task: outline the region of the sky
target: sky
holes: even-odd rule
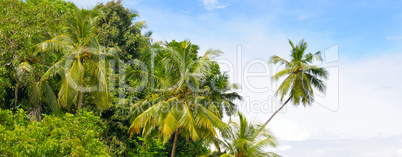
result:
[[[306,107],[289,105],[272,120],[267,126],[278,139],[279,147],[273,151],[285,157],[305,157],[338,156],[371,157],[384,156],[395,157],[402,156],[402,105],[400,100],[402,91],[402,66],[401,62],[402,54],[402,1],[375,0],[367,1],[352,1],[340,0],[336,1],[320,0],[293,1],[287,0],[180,0],[176,1],[154,0],[123,0],[123,5],[131,10],[137,10],[141,16],[133,22],[145,20],[154,41],[188,40],[200,46],[199,55],[211,48],[225,52],[217,60],[223,70],[229,74],[233,83],[238,83],[241,87],[238,92],[244,97],[243,101],[238,101],[239,109],[250,120],[256,123],[261,123],[268,119],[274,110],[282,102],[273,94],[278,84],[268,79],[281,68],[266,63],[270,56],[275,55],[288,59],[290,51],[289,39],[296,43],[304,39],[308,44],[308,52],[321,51],[324,56],[324,61],[317,64],[328,69],[330,76],[326,83],[328,88],[326,93],[316,93],[316,103]],[[85,1],[73,0],[74,3],[83,8],[90,8],[103,0],[93,0]]]

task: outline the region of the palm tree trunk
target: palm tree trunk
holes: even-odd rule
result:
[[[19,82],[17,82],[15,86],[15,101],[14,104],[15,102],[14,110],[17,106],[18,100],[18,94]]]
[[[40,122],[41,120],[41,114],[40,116],[41,110],[41,106],[39,105],[32,107],[29,116],[30,114],[30,121],[35,121]]]
[[[285,105],[289,102],[292,96],[290,96],[281,107],[276,110],[269,119],[265,122],[263,126],[265,127],[272,119]]]
[[[177,140],[179,135],[178,136],[179,132],[178,134],[179,129],[177,128],[175,132],[174,143],[173,142],[171,157],[174,157],[175,155],[176,148],[177,144]]]
[[[292,97],[292,95],[289,96],[289,97],[281,107],[275,111],[271,117],[265,122],[257,132],[256,134],[255,132],[253,139],[257,137],[258,135],[266,126],[279,111],[289,102]]]

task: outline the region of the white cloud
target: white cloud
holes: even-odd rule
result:
[[[360,157],[376,157],[381,156],[394,157],[398,157],[402,155],[398,154],[398,148],[401,148],[402,144],[397,140],[402,138],[397,136],[396,137],[384,138],[383,137],[379,138],[355,139],[349,139],[327,140],[316,140],[294,141],[284,141],[283,144],[289,146],[291,146],[291,150],[287,150],[283,151],[278,150],[277,152],[279,155],[293,157],[291,156],[304,157],[320,156],[331,157],[347,156]]]
[[[396,152],[396,155],[401,156],[402,156],[402,149],[398,149]]]
[[[210,10],[219,9],[227,7],[226,5],[221,4],[216,0],[201,0],[201,1],[203,4],[205,9]]]
[[[293,148],[292,147],[291,145],[283,145],[279,144],[276,148],[266,148],[266,152],[274,152],[276,153],[286,151],[288,151]],[[279,155],[281,155],[280,153]]]
[[[274,118],[278,118],[270,124],[270,128],[273,128],[274,130],[273,134],[279,139],[277,140],[295,141],[299,141],[306,140],[310,138],[311,138],[312,129],[306,127],[298,124],[289,119],[287,119],[280,117],[276,117]]]
[[[277,150],[282,151],[284,151],[289,150],[293,147],[288,145],[282,145],[284,146],[279,146],[277,149]]]

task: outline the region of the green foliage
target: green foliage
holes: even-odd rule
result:
[[[57,52],[63,55],[61,59],[50,67],[42,77],[40,81],[47,81],[57,75],[62,76],[61,84],[59,91],[57,100],[53,99],[53,96],[48,98],[52,98],[52,100],[48,100],[48,102],[57,103],[74,113],[75,111],[83,106],[84,92],[87,92],[93,96],[92,100],[99,110],[103,110],[109,107],[110,96],[108,87],[108,74],[112,70],[109,65],[108,59],[116,59],[113,49],[105,48],[100,45],[99,44],[94,36],[97,26],[96,22],[100,14],[99,10],[89,10],[81,9],[74,7],[68,14],[67,21],[64,34],[59,35],[50,40],[46,40],[39,45],[39,49],[43,52]]]
[[[7,70],[6,69],[5,67],[0,67],[0,104],[2,108],[3,106],[4,108],[4,104],[6,100],[7,88],[7,87],[11,87],[11,84],[8,78],[6,77],[1,77],[2,76],[6,75]]]
[[[45,4],[53,7],[52,10],[55,11],[61,15],[67,13],[69,10],[74,8],[75,6],[72,2],[68,1],[60,0],[27,0],[24,2],[26,2],[30,5],[34,6],[36,5]]]
[[[210,61],[209,58],[218,55],[221,51],[212,50],[208,50],[204,56],[198,60],[194,60],[193,46],[188,40],[180,43],[179,47],[173,49],[168,46],[164,51],[170,53],[165,58],[161,59],[161,63],[155,63],[163,66],[162,70],[159,77],[164,79],[160,83],[160,90],[164,91],[150,95],[145,99],[138,102],[134,105],[135,113],[134,111],[135,118],[130,127],[131,133],[139,133],[143,128],[143,135],[148,136],[153,130],[158,128],[165,143],[170,139],[171,135],[181,129],[180,133],[185,137],[189,137],[194,140],[199,140],[201,135],[216,135],[215,127],[224,129],[225,125],[215,113],[215,111],[211,111],[210,108],[203,106],[198,99],[204,99],[198,95],[199,85],[209,74]]]
[[[211,63],[210,59],[219,55],[222,51],[214,50],[208,50],[205,55],[199,58],[195,57],[197,47],[192,45],[189,41],[184,41],[179,43],[175,42],[172,44],[166,43],[165,47],[161,47],[158,51],[157,57],[159,57],[154,64],[160,66],[155,68],[155,75],[152,75],[158,80],[158,85],[157,92],[149,95],[144,99],[134,104],[134,119],[131,124],[130,129],[130,134],[142,132],[143,137],[151,137],[157,135],[166,143],[171,139],[172,135],[175,134],[175,139],[179,136],[196,141],[207,137],[216,136],[217,132],[216,128],[223,131],[227,130],[227,125],[221,119],[221,115],[213,103],[209,104],[203,102],[207,100],[207,96],[202,94],[204,90],[201,86],[210,74]],[[176,140],[174,141],[171,153],[174,154]]]
[[[165,144],[160,140],[156,138],[146,138],[148,139],[138,136],[137,135],[137,140],[130,140],[130,144],[131,143],[135,145],[135,149],[134,149],[127,154],[127,156],[146,157],[167,156],[171,156],[171,151],[173,143],[173,138],[167,143]],[[209,152],[209,150],[201,140],[196,142],[189,140],[183,139],[185,138],[180,137],[178,140],[177,147],[177,151],[176,156],[181,157],[193,157],[202,155],[210,153]]]
[[[196,141],[189,140],[179,136],[176,151],[176,156],[179,157],[194,157],[206,154],[207,154],[211,151],[207,148],[209,146],[204,143],[204,140],[200,140]],[[171,156],[171,151],[173,143],[173,137],[169,142],[169,143],[165,145],[165,152],[169,152],[167,156]]]
[[[227,153],[220,156],[250,157],[248,156],[259,157],[276,157],[280,156],[271,152],[267,152],[263,149],[270,147],[274,148],[277,146],[275,137],[264,127],[266,126],[252,124],[248,122],[246,118],[240,113],[238,113],[239,119],[239,123],[232,121],[228,122],[231,126],[231,131],[227,134],[223,134],[223,139],[215,139],[212,141],[216,143],[216,146],[224,148]],[[214,154],[220,154],[218,152]]]
[[[219,65],[216,64],[218,63],[212,62],[214,66],[215,68],[219,70],[212,70],[213,73],[209,76],[207,80],[204,84],[204,88],[207,89],[202,95],[204,95],[207,99],[203,102],[206,104],[214,104],[213,106],[217,108],[217,110],[219,113],[220,117],[223,117],[223,115],[231,116],[232,114],[236,113],[237,109],[237,105],[232,101],[238,100],[236,99],[240,100],[243,98],[236,92],[235,92],[230,91],[234,89],[238,89],[238,84],[230,84],[228,75],[226,73],[220,74],[219,69]]]
[[[141,54],[143,49],[148,46],[148,42],[150,39],[151,32],[146,32],[145,34],[141,34],[141,30],[146,27],[145,21],[135,22],[137,23],[132,23],[132,21],[139,17],[138,13],[135,11],[129,11],[127,8],[123,7],[120,1],[112,1],[105,4],[102,3],[97,5],[94,9],[99,9],[104,13],[104,17],[98,20],[98,24],[99,28],[97,32],[97,36],[99,43],[107,47],[117,47],[121,49],[118,52],[118,56],[124,61],[130,61],[128,60],[139,58]]]
[[[127,152],[128,156],[141,157],[149,157],[162,156],[166,156],[168,155],[168,151],[166,151],[166,147],[164,145],[162,141],[153,138],[149,139],[146,139],[139,136],[137,136],[137,140],[130,140],[130,143],[135,145],[135,149],[131,151]]]
[[[102,135],[103,139],[107,145],[108,145],[111,152],[112,153],[116,155],[126,155],[133,149],[135,149],[135,145],[130,143],[132,143],[132,139],[129,138],[128,130],[129,122],[129,118],[130,108],[127,106],[116,103],[106,110],[102,112],[102,116],[101,117],[105,123],[105,126],[104,131]]]
[[[28,86],[18,86],[19,81],[16,70],[20,65],[21,63],[26,62],[33,66],[34,71],[32,71],[31,75],[26,82],[36,82],[44,72],[47,64],[53,62],[57,55],[51,54],[36,53],[36,44],[52,37],[61,32],[62,24],[66,16],[60,12],[62,10],[57,11],[55,7],[66,8],[74,4],[60,0],[53,0],[49,1],[45,0],[31,0],[24,2],[17,0],[6,0],[0,2],[0,68],[0,96],[2,96],[0,100],[2,107],[11,107],[11,102],[15,103],[13,99],[23,99],[28,97],[27,91],[24,87],[30,87]],[[20,88],[20,92],[13,92],[14,90],[18,91]]]
[[[41,122],[30,121],[23,110],[19,110],[14,114],[8,110],[0,110],[0,155],[11,156],[52,156],[56,155],[61,156],[109,156],[107,147],[101,142],[100,135],[102,131],[103,123],[99,117],[94,115],[91,112],[81,111],[74,115],[68,113],[60,117],[50,116],[45,116]]]

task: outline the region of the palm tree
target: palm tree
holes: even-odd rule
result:
[[[16,73],[17,81],[15,89],[15,106],[17,105],[18,95],[19,88],[25,88],[28,94],[30,104],[31,108],[31,112],[29,114],[29,118],[30,116],[31,120],[41,121],[41,114],[40,116],[41,110],[40,102],[41,100],[41,90],[42,90],[40,82],[35,81],[34,70],[35,68],[27,61],[25,61],[21,63],[16,67]]]
[[[257,157],[275,157],[280,155],[270,152],[265,152],[263,149],[269,146],[274,148],[277,147],[276,140],[266,128],[265,130],[265,126],[257,125],[250,124],[244,116],[240,113],[238,113],[239,117],[239,124],[233,121],[230,121],[231,130],[228,135],[224,135],[222,140],[219,140],[223,148],[226,148],[226,154],[221,155],[221,157],[228,157],[232,156],[239,157],[246,157],[250,156]]]
[[[28,115],[32,122],[32,120],[41,121],[41,109],[42,109],[41,105],[43,94],[44,93],[48,96],[50,88],[49,84],[47,82],[43,83],[37,80],[39,79],[35,74],[35,72],[37,72],[36,68],[29,63],[30,62],[26,60],[16,66],[15,72],[17,83],[16,81],[15,94],[15,106],[17,105],[18,95],[18,93],[20,88],[25,92],[27,93],[28,98],[29,102],[30,112]],[[58,112],[59,106],[49,106],[52,111],[56,114],[58,114]],[[35,54],[31,56],[37,58]],[[49,99],[44,99],[47,100]],[[53,103],[48,103],[51,104]],[[57,105],[59,104],[54,104]]]
[[[208,99],[200,94],[203,90],[198,87],[205,79],[209,75],[210,59],[218,55],[222,52],[215,50],[208,50],[205,55],[198,59],[194,55],[194,48],[189,41],[179,42],[179,46],[169,47],[162,49],[160,53],[167,53],[168,55],[161,59],[157,66],[161,66],[155,74],[160,78],[158,82],[158,92],[149,95],[144,99],[138,102],[134,106],[134,119],[130,127],[130,136],[134,133],[140,133],[142,128],[142,135],[146,137],[154,133],[159,133],[165,144],[171,137],[174,133],[174,138],[171,156],[175,156],[177,141],[179,135],[188,139],[190,138],[195,141],[203,137],[217,136],[216,128],[223,130],[227,130],[227,124],[221,121],[217,108],[211,107],[201,102]]]
[[[236,92],[235,92],[230,91],[234,89],[238,89],[238,84],[230,84],[228,75],[225,73],[221,73],[223,74],[218,74],[212,77],[212,79],[206,81],[204,85],[202,86],[208,87],[206,91],[203,94],[207,99],[203,102],[213,108],[217,108],[216,111],[218,111],[219,116],[222,117],[225,115],[230,117],[231,116],[237,112],[237,105],[233,102],[237,99],[240,100],[243,98]],[[212,143],[218,149],[218,153],[222,152],[221,151],[220,146],[221,141],[216,137],[215,136],[211,137],[206,137],[204,138],[207,143]],[[217,65],[218,71],[216,72],[220,73],[219,68]]]
[[[49,101],[47,102],[56,103],[60,103],[63,107],[71,109],[74,112],[83,106],[83,92],[91,92],[94,96],[96,105],[100,110],[107,108],[110,97],[108,92],[107,77],[107,73],[111,70],[107,63],[109,59],[114,57],[114,55],[100,45],[95,38],[95,34],[97,26],[96,22],[100,14],[97,10],[86,10],[75,7],[68,13],[66,29],[64,34],[57,36],[50,40],[45,41],[39,44],[38,47],[42,52],[50,52],[52,51],[61,53],[63,55],[62,59],[57,62],[48,69],[41,79],[42,82],[47,80],[58,74],[62,76],[61,85],[58,95],[58,99]],[[56,97],[48,97],[52,99]]]
[[[307,43],[302,40],[296,47],[290,39],[289,42],[292,48],[291,53],[291,60],[289,61],[277,56],[272,56],[269,62],[271,64],[276,64],[285,65],[285,69],[281,70],[272,77],[272,81],[277,81],[280,77],[287,76],[284,80],[280,85],[277,90],[275,95],[281,94],[281,102],[287,93],[289,96],[282,106],[276,110],[273,114],[264,124],[265,127],[275,115],[291,100],[295,106],[302,104],[305,106],[314,103],[314,94],[313,87],[317,89],[321,92],[325,92],[326,87],[321,78],[327,79],[328,73],[325,68],[316,66],[312,64],[314,60],[318,61],[322,61],[322,59],[319,51],[313,54],[311,53],[304,53],[307,47]]]
[[[29,62],[25,61],[17,65],[15,69],[16,71],[15,76],[16,74],[16,82],[17,80],[15,87],[15,96],[14,105],[16,109],[16,107],[18,102],[18,98],[19,88],[24,87],[22,86],[27,86],[31,81],[32,80],[31,75],[32,74],[34,69]]]
[[[214,76],[212,80],[207,80],[204,86],[208,87],[212,87],[209,89],[204,93],[202,94],[206,97],[209,98],[208,101],[204,102],[219,108],[218,109],[220,116],[227,115],[227,116],[231,116],[237,112],[237,107],[234,101],[238,99],[239,101],[243,98],[236,92],[231,91],[231,90],[239,88],[237,84],[230,84],[228,75],[225,73],[221,74],[218,74]]]

